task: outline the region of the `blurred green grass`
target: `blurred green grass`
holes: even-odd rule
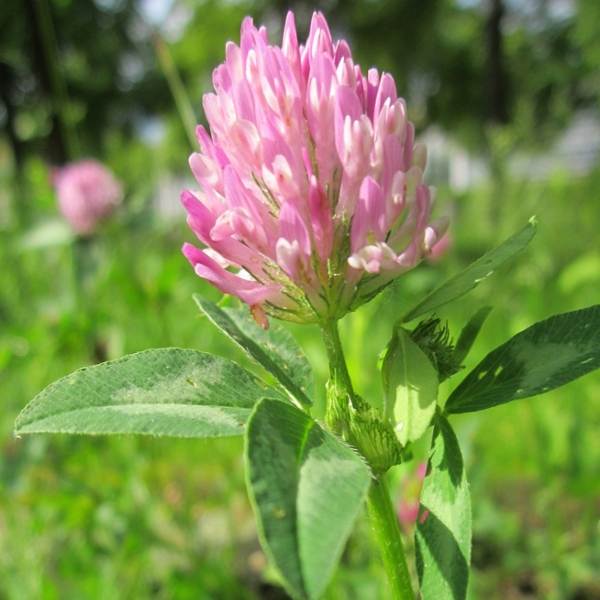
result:
[[[198,292],[218,301],[219,294],[195,275],[180,252],[181,243],[193,237],[182,222],[165,225],[143,211],[119,216],[86,245],[58,244],[35,248],[23,247],[24,229],[12,225],[0,230],[0,391],[0,600],[88,599],[285,598],[265,564],[244,487],[242,440],[172,440],[136,437],[99,438],[40,436],[14,440],[11,427],[19,411],[46,385],[80,367],[151,347],[176,346],[195,348],[250,363],[199,315],[190,296]],[[595,374],[543,396],[454,419],[466,458],[474,509],[472,599],[539,598],[565,600],[600,599],[600,375]],[[465,373],[492,349],[537,320],[600,302],[599,170],[576,180],[558,172],[546,181],[527,182],[507,180],[481,186],[454,198],[448,190],[440,190],[441,211],[453,212],[453,249],[437,263],[427,262],[401,278],[374,302],[342,321],[342,336],[358,392],[376,405],[382,401],[377,361],[387,342],[393,320],[421,296],[517,230],[535,213],[540,229],[530,246],[467,296],[438,312],[455,338],[470,315],[483,304],[495,307],[467,360]],[[331,600],[386,597],[382,570],[366,517],[361,517],[327,597]],[[288,326],[304,348],[315,371],[319,390],[315,414],[322,414],[328,365],[315,327]],[[34,199],[39,223],[57,216],[43,166],[33,163],[24,173],[25,193]],[[415,461],[427,457],[426,439],[415,448]],[[442,387],[442,399],[461,380],[461,373]],[[77,281],[76,267],[84,257],[89,273]],[[404,466],[391,472],[397,495]],[[11,179],[3,178],[4,193],[13,194]]]

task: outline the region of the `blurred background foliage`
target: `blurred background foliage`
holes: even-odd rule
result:
[[[381,395],[377,362],[390,334],[389,323],[420,296],[520,228],[533,213],[538,215],[539,231],[531,246],[468,296],[439,311],[455,338],[468,317],[483,304],[495,307],[465,365],[470,368],[491,349],[539,319],[600,302],[600,155],[600,3],[596,0],[358,0],[314,2],[190,0],[3,0],[0,4],[0,440],[0,599],[285,599],[259,547],[244,484],[241,440],[171,440],[144,438],[35,437],[14,441],[11,428],[17,414],[43,387],[74,369],[151,347],[187,346],[246,361],[198,315],[190,295],[200,292],[218,301],[219,294],[196,277],[179,251],[184,240],[193,241],[177,199],[182,188],[193,185],[186,161],[192,147],[155,50],[162,42],[182,79],[198,123],[203,122],[202,95],[211,89],[211,71],[224,58],[224,42],[239,39],[239,26],[246,13],[266,24],[278,44],[285,11],[295,10],[301,40],[305,38],[312,10],[324,10],[336,37],[347,37],[359,63],[392,72],[420,134],[430,143],[429,180],[438,186],[439,212],[452,215],[452,251],[404,276],[373,303],[342,321],[342,331],[358,392],[377,405]],[[550,394],[455,420],[467,462],[474,508],[472,599],[522,599],[583,600],[600,598],[600,378],[596,373]],[[108,165],[126,186],[126,201],[92,239],[76,239],[59,217],[50,178],[52,169],[80,157],[93,157]],[[386,598],[383,573],[366,518],[362,518],[347,548],[327,599]],[[314,327],[290,327],[306,351],[322,388],[327,376],[324,350]],[[399,499],[402,479],[413,464],[390,473]],[[415,463],[426,458],[426,440],[415,448]],[[460,381],[461,373],[442,388],[445,395]]]

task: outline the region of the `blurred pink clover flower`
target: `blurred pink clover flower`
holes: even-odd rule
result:
[[[94,160],[88,159],[72,163],[60,169],[55,170],[51,175],[52,183],[56,191],[59,208],[63,216],[78,235],[89,235],[93,233],[99,221],[108,215],[123,198],[123,190],[121,185],[107,168]]]
[[[400,498],[398,504],[398,516],[405,533],[409,533],[411,529],[416,523],[419,517],[420,507],[420,497],[424,479],[427,473],[427,462],[421,462],[416,465],[413,471],[402,479],[400,493]],[[426,509],[421,516],[421,523],[425,520],[428,514]]]

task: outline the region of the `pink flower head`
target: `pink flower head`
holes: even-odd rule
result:
[[[98,221],[108,215],[123,198],[123,191],[121,185],[107,168],[93,160],[84,160],[69,165],[52,173],[52,181],[57,193],[59,208],[63,216],[79,235],[88,235],[93,233]]]
[[[366,76],[354,62],[346,41],[334,42],[322,13],[314,13],[306,45],[298,44],[293,13],[288,13],[281,47],[269,45],[265,27],[257,29],[249,17],[242,24],[240,45],[226,44],[226,61],[214,70],[213,81],[216,93],[204,96],[204,107],[211,135],[201,126],[196,129],[201,152],[192,155],[189,163],[202,191],[184,191],[181,200],[189,213],[188,224],[207,248],[201,251],[186,243],[182,250],[200,276],[207,279],[224,293],[236,295],[250,305],[256,320],[268,326],[266,314],[298,322],[335,320],[372,298],[400,274],[414,267],[425,257],[447,229],[447,219],[430,221],[434,200],[433,190],[421,183],[426,161],[426,147],[414,143],[414,126],[407,121],[405,101],[398,97],[392,76],[370,68]]]

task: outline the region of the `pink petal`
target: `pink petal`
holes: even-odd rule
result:
[[[334,227],[333,219],[330,206],[324,189],[314,176],[312,176],[309,183],[308,198],[311,226],[314,238],[318,256],[322,264],[326,264],[331,255],[333,243]]]
[[[352,252],[355,253],[362,247],[366,245],[384,241],[387,232],[386,225],[386,208],[381,189],[377,181],[370,177],[366,177],[360,186],[359,196],[352,222],[351,235],[351,244]]]
[[[200,250],[187,243],[183,247],[183,253],[194,267],[196,274],[212,283],[218,289],[224,293],[236,296],[250,306],[263,303],[274,295],[278,295],[282,286],[249,281],[224,269],[215,261]]]

